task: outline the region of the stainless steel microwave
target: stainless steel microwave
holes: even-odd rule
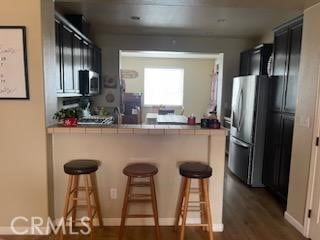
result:
[[[100,77],[98,73],[88,70],[80,70],[79,73],[79,82],[80,94],[87,96],[95,95],[99,94],[100,90]]]

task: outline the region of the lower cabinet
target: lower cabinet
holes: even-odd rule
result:
[[[287,197],[288,193],[288,188],[290,168],[291,156],[293,134],[294,120],[294,115],[290,114],[280,113],[275,112],[270,114],[267,129],[266,142],[265,149],[265,153],[263,171],[263,184],[278,196],[282,200],[286,202]]]

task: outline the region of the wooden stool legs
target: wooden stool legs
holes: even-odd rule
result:
[[[95,216],[98,216],[99,226],[103,226],[103,223],[101,213],[101,209],[97,190],[96,177],[95,172],[90,174],[76,175],[69,175],[68,180],[67,190],[66,194],[64,211],[63,218],[65,225],[67,222],[68,216],[71,215],[72,222],[70,222],[73,227],[79,220],[77,220],[77,215],[78,201],[85,201],[85,205],[87,208],[87,216],[89,219],[89,225],[91,229],[90,236],[92,240],[94,239],[94,233],[93,228],[94,230],[93,220]],[[81,175],[84,179],[84,186],[80,187],[79,182]],[[84,192],[85,198],[81,199],[79,198],[79,194],[80,190]],[[60,233],[60,239],[63,239],[64,235],[63,230]],[[92,205],[92,199],[91,194],[93,197],[94,205]]]
[[[159,221],[158,214],[157,201],[155,187],[154,181],[153,177],[150,177],[151,187],[151,188],[152,206],[153,210],[155,226],[156,235],[156,239],[159,240],[160,240],[160,232]]]
[[[126,190],[125,193],[123,205],[121,217],[121,223],[120,227],[119,240],[121,240],[123,236],[125,223],[127,215],[128,215],[128,202],[129,198],[131,181],[131,177],[129,176],[127,180]]]
[[[160,229],[159,225],[158,214],[156,194],[154,181],[153,176],[148,177],[150,181],[146,182],[135,182],[133,177],[128,176],[127,184],[124,199],[121,218],[121,223],[120,227],[119,240],[121,240],[123,237],[125,225],[125,222],[127,218],[135,218],[152,217],[154,218],[156,239],[160,240]],[[128,214],[128,206],[130,202],[141,203],[151,202],[152,206],[153,213],[152,215],[148,214]],[[150,189],[150,194],[136,194],[132,192],[132,187],[149,187]]]
[[[198,191],[199,195],[199,200],[200,209],[199,209],[201,217],[201,224],[192,224],[188,226],[201,226],[204,230],[208,231],[209,240],[213,240],[212,224],[210,204],[209,198],[208,183],[208,179],[206,178],[204,179],[198,179],[199,183],[199,187]],[[182,177],[181,191],[178,199],[175,222],[175,228],[177,229],[179,225],[180,216],[182,220],[180,232],[180,240],[184,240],[186,222],[188,209],[195,206],[190,206],[189,203],[190,203],[189,199],[191,191],[191,178]],[[192,203],[196,203],[193,200]]]

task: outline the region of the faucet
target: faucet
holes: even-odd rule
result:
[[[113,112],[117,117],[117,124],[120,125],[122,124],[122,115],[120,111],[120,108],[119,107],[115,107],[113,111]]]

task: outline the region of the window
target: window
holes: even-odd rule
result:
[[[184,73],[184,69],[174,69],[152,68],[144,68],[144,105],[154,105],[177,106],[183,106],[183,95]]]

